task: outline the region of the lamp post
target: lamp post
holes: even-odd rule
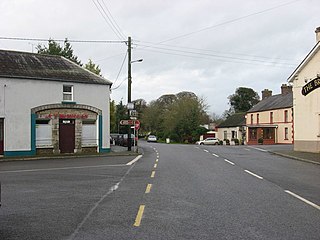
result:
[[[130,119],[130,111],[132,107],[131,98],[131,86],[132,82],[131,71],[131,64],[135,62],[141,62],[144,60],[142,59],[132,61],[131,58],[131,37],[128,37],[128,107],[128,119]],[[128,151],[131,151],[131,127],[129,124],[128,133]]]

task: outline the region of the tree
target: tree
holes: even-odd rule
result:
[[[127,109],[125,105],[123,105],[122,101],[122,99],[118,105],[116,105],[116,114],[115,120],[117,128],[117,131],[115,132],[122,133],[127,133],[127,128],[126,126],[122,126],[120,125],[120,121],[128,118],[127,115]]]
[[[52,39],[49,39],[48,42],[48,47],[44,46],[45,45],[37,44],[39,45],[35,48],[37,49],[39,54],[45,54],[62,56],[72,61],[81,66],[82,65],[80,60],[78,60],[78,57],[73,54],[73,50],[72,47],[67,38],[64,41],[64,42],[63,46],[62,46]]]
[[[86,63],[84,67],[88,70],[100,76],[102,76],[101,74],[101,70],[99,66],[100,65],[97,65],[94,63],[93,62],[90,58],[87,64]]]
[[[110,101],[110,129],[111,133],[115,133],[118,132],[118,126],[116,120],[116,105],[114,100]]]
[[[236,89],[235,94],[233,94],[228,97],[229,101],[229,103],[231,106],[227,114],[229,114],[241,112],[246,112],[256,104],[258,103],[260,99],[258,93],[256,92],[252,89],[250,88],[240,87]]]

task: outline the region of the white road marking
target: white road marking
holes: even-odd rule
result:
[[[319,206],[308,200],[288,190],[285,190],[285,192],[304,202],[319,210],[320,210],[320,206]]]
[[[212,155],[218,158],[219,158],[219,155],[212,153]]]
[[[244,150],[248,151],[252,151],[250,149],[246,148],[244,148]]]
[[[138,156],[134,159],[126,164],[127,165],[129,166],[133,164],[139,160],[142,156],[143,155],[140,155]]]
[[[123,164],[118,164],[116,165],[103,165],[87,166],[69,167],[58,168],[54,168],[36,169],[30,169],[20,170],[16,170],[0,171],[0,173],[15,173],[28,172],[32,172],[49,171],[65,170],[76,169],[94,168],[107,167],[123,167],[127,165]]]
[[[254,173],[249,171],[250,170],[244,170],[244,171],[253,176],[259,179],[263,179],[264,178]]]
[[[223,160],[232,165],[236,165],[234,163],[226,159]]]
[[[255,147],[249,147],[255,149],[256,150],[264,152],[269,152],[267,150]]]
[[[203,151],[208,153],[209,151],[205,149]]]

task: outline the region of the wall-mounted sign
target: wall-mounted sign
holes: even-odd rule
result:
[[[49,114],[38,114],[38,119],[52,119],[56,118],[63,119],[88,119],[88,114],[67,114],[57,113],[51,114],[51,113]]]
[[[304,86],[303,86],[302,90],[302,94],[305,96],[307,95],[316,89],[320,87],[320,77],[318,77],[314,79],[309,82]]]

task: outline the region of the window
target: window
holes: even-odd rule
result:
[[[257,114],[257,124],[259,124],[259,114]]]
[[[285,110],[284,113],[284,122],[286,122],[287,124],[288,120],[288,110]]]
[[[232,139],[236,139],[237,137],[237,131],[232,131]]]
[[[94,120],[85,120],[87,121],[83,121],[82,130],[82,146],[96,146],[97,144],[97,134],[96,121]]]
[[[63,85],[63,101],[73,101],[73,86],[71,85]]]
[[[253,123],[253,114],[251,114],[251,126]]]
[[[288,128],[285,128],[285,140],[288,140],[288,136],[289,132],[288,133]]]
[[[249,140],[256,140],[257,138],[257,130],[254,128],[249,128]]]
[[[37,147],[52,146],[52,126],[49,119],[39,119],[37,120],[36,121],[36,145]]]
[[[224,139],[227,139],[227,131],[224,131]]]
[[[270,112],[270,122],[272,125],[273,121],[273,112]]]

